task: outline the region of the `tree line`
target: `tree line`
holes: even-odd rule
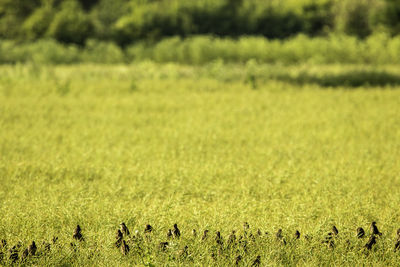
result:
[[[284,39],[301,33],[310,36],[323,36],[332,33],[341,33],[364,38],[379,30],[394,36],[400,33],[400,0],[287,0],[283,1],[273,0],[100,0],[0,0],[0,39],[7,39],[23,41],[29,41],[46,38],[52,38],[63,43],[85,44],[88,39],[111,41],[124,46],[140,41],[156,41],[166,37],[175,36],[185,37],[204,34],[225,37],[236,37],[246,35],[264,36],[270,39]]]

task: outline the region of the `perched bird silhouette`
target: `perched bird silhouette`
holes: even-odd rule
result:
[[[187,257],[188,255],[188,247],[187,245],[179,251],[178,254],[179,257]]]
[[[223,241],[219,230],[218,232],[217,230],[215,240],[218,245],[223,245]]]
[[[205,229],[207,230],[204,230],[202,238],[202,241],[204,241],[208,238],[208,234],[209,230]]]
[[[363,238],[365,236],[365,232],[363,228],[362,227],[358,227],[357,230],[357,238]]]
[[[395,244],[394,249],[395,252],[399,250],[400,250],[400,238],[398,238]]]
[[[339,232],[335,225],[332,226],[332,231],[333,235],[337,236]]]
[[[6,248],[7,244],[7,241],[4,239],[2,239],[0,243],[0,249],[5,248]]]
[[[130,249],[128,245],[127,245],[125,240],[123,240],[121,247],[121,251],[123,255],[127,255],[128,254]]]
[[[33,242],[28,246],[28,251],[29,255],[35,256],[33,255],[35,255],[37,250],[37,245],[36,247],[35,241],[31,241]]]
[[[295,240],[296,239],[300,239],[300,233],[297,229],[294,235]]]
[[[370,228],[372,233],[372,235],[377,235],[381,236],[382,234],[378,229],[376,225],[376,223],[374,220],[371,224]]]
[[[169,239],[173,237],[172,231],[170,228],[167,233],[167,238]]]
[[[151,225],[147,224],[144,232],[147,233],[151,233],[153,229]]]
[[[364,247],[369,250],[371,250],[372,247],[375,243],[376,245],[376,237],[375,235],[371,235],[371,236],[368,241],[365,245]]]
[[[28,248],[26,248],[23,252],[21,256],[21,261],[25,261],[27,258],[29,254]]]
[[[175,238],[180,238],[181,234],[179,229],[176,223],[175,222],[174,227],[173,234]]]
[[[276,237],[279,241],[280,240],[283,238],[282,235],[282,229],[278,229],[277,234],[276,232]]]
[[[324,244],[325,242],[328,246],[328,247],[333,249],[334,247],[335,249],[335,244],[333,238],[334,234],[331,232],[329,232],[325,238]]]
[[[242,256],[240,255],[238,255],[235,260],[235,265],[239,265],[240,261],[242,260]]]
[[[130,234],[129,230],[125,223],[123,221],[120,225],[120,230],[123,234],[125,236],[129,236]]]
[[[51,249],[51,244],[49,242],[45,241],[43,241],[42,244],[43,249],[45,252],[49,252]]]
[[[120,248],[121,244],[122,246],[123,235],[121,231],[121,230],[118,229],[116,235],[115,239],[116,238],[115,246],[118,248]]]
[[[261,257],[258,255],[257,257],[253,262],[251,266],[252,266],[256,267],[260,265],[261,261]]]
[[[19,258],[19,254],[18,256],[19,251],[19,247],[21,246],[17,245],[14,245],[13,247],[9,249],[9,259],[13,262],[11,263],[15,263]]]
[[[236,234],[235,236],[236,231],[234,229],[232,232],[228,237],[228,242],[227,240],[228,245],[231,245],[235,243],[236,239]]]
[[[77,226],[74,232],[73,237],[76,240],[80,241],[84,241],[84,240],[83,236],[81,232],[81,228],[80,225],[77,225]]]
[[[159,244],[159,248],[161,251],[165,251],[167,248],[169,244],[168,242],[160,242]]]
[[[262,231],[259,229],[257,229],[257,234],[258,236],[262,236]]]

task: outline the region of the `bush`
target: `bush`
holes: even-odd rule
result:
[[[80,5],[77,1],[73,0],[68,0],[62,3],[60,11],[56,13],[54,19],[49,27],[48,36],[52,37],[61,42],[70,43],[83,44],[86,38],[90,37],[93,31],[93,26],[87,14],[85,14]]]

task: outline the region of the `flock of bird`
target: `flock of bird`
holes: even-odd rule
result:
[[[117,230],[115,238],[114,246],[122,252],[123,256],[129,254],[131,250],[129,246],[144,240],[151,241],[153,228],[150,224],[146,225],[142,235],[137,229],[134,234],[131,234],[126,224],[122,222]],[[0,243],[0,263],[7,258],[8,251],[8,259],[11,263],[22,262],[26,261],[30,257],[38,256],[38,248],[34,240],[23,250],[21,241],[9,248],[6,240],[2,239]],[[215,245],[221,249],[226,248],[231,248],[239,244],[246,252],[246,247],[248,240],[255,240],[256,236],[270,235],[267,231],[263,234],[259,228],[255,234],[250,232],[250,226],[246,221],[243,225],[244,230],[242,235],[236,238],[236,230],[232,231],[225,243],[220,231],[216,231],[214,239]],[[158,246],[159,251],[164,252],[168,250],[172,240],[178,240],[181,236],[181,232],[177,224],[174,224],[172,229],[169,229],[165,237],[166,240],[159,243]],[[376,222],[372,222],[370,226],[370,235],[363,248],[367,251],[371,250],[379,238],[382,234],[378,229]],[[339,236],[339,232],[336,226],[332,226],[331,230],[325,237],[322,242],[332,249],[335,249],[335,242]],[[84,242],[85,240],[80,225],[77,225],[72,236],[73,241],[75,241],[70,243],[71,247],[76,249],[76,245],[74,242]],[[58,237],[54,237],[51,243],[44,241],[42,245],[42,253],[50,251],[52,245],[56,244]],[[281,228],[275,234],[276,241],[286,246],[286,241]],[[360,226],[356,231],[356,238],[361,239],[367,237],[366,231]],[[394,245],[394,251],[400,251],[400,227],[396,234],[396,241]],[[210,231],[206,229],[200,238],[201,243],[213,239],[208,236]],[[178,253],[180,257],[184,257],[188,256],[189,247],[186,245]],[[258,255],[252,262],[252,266],[259,266],[261,262],[261,256]],[[293,236],[293,240],[298,240],[301,236],[300,232],[296,230]],[[242,255],[238,255],[235,259],[235,264],[238,265],[242,259]],[[192,238],[199,238],[196,229],[192,229]],[[313,238],[305,234],[304,239],[309,241]],[[216,254],[211,256],[215,258]],[[347,240],[348,244],[351,241]]]

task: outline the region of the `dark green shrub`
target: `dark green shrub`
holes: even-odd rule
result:
[[[48,31],[48,36],[52,37],[62,42],[69,43],[83,44],[85,40],[90,37],[93,33],[93,26],[91,21],[89,17],[82,9],[80,5],[77,1],[73,0],[67,0],[61,4],[60,11],[56,13]]]

